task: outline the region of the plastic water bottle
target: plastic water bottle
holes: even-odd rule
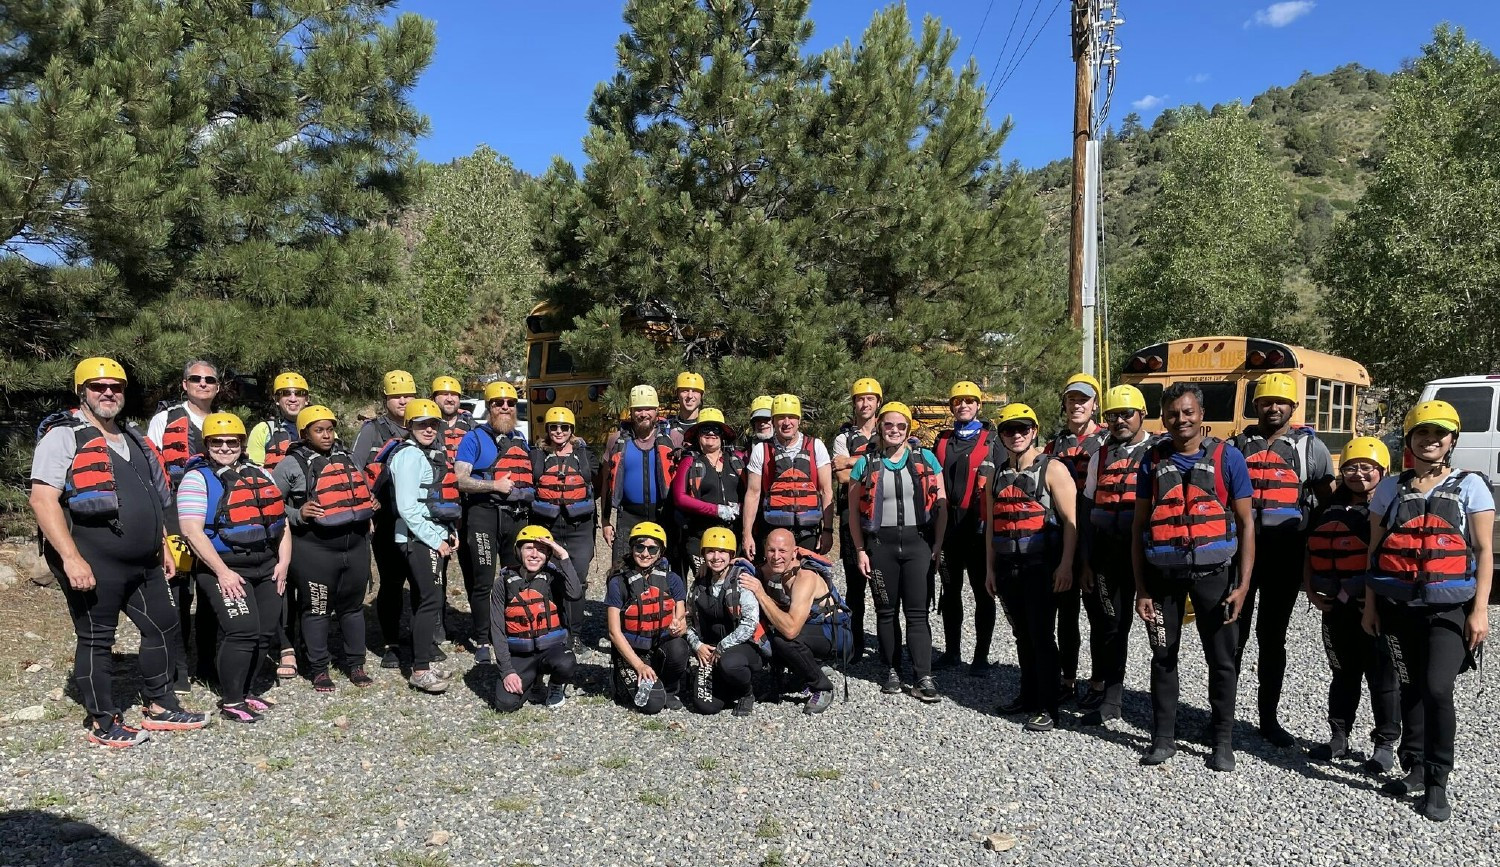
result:
[[[641,678],[639,684],[633,703],[638,707],[645,707],[650,699],[650,695],[656,683],[654,679]]]

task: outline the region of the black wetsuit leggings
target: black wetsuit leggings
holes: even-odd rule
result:
[[[1055,593],[1053,575],[1057,564],[1052,558],[1019,556],[1014,559],[997,553],[994,566],[996,588],[1015,637],[1021,677],[1020,699],[1024,712],[1046,711],[1055,718],[1058,714],[1060,675],[1059,654],[1055,629],[1059,594]]]
[[[946,654],[958,654],[961,644],[964,620],[963,588],[965,576],[973,594],[976,646],[974,657],[975,661],[988,661],[997,615],[996,602],[986,589],[985,537],[976,531],[963,531],[951,526],[943,544],[942,591],[938,608],[942,616]]]
[[[525,522],[510,511],[488,504],[475,504],[466,509],[462,524],[464,536],[461,544],[468,548],[469,568],[463,575],[471,612],[470,639],[475,646],[491,644],[490,596],[499,566],[516,566],[518,562],[514,538]],[[400,601],[398,589],[395,604],[398,621]],[[382,611],[382,630],[386,615]]]
[[[1332,676],[1328,692],[1328,718],[1332,735],[1347,738],[1351,735],[1365,681],[1369,684],[1372,714],[1375,724],[1371,736],[1376,747],[1394,748],[1401,731],[1398,679],[1384,641],[1364,632],[1361,624],[1362,606],[1356,602],[1335,602],[1332,609],[1322,614],[1322,637]]]
[[[858,562],[858,554],[849,533],[846,516],[841,514],[839,518],[840,536],[840,556],[844,565],[845,587],[843,597],[850,610],[854,644],[857,651],[863,652],[866,644],[866,634],[865,630],[868,592],[868,581],[859,569]]]
[[[521,681],[521,691],[513,694],[504,688],[503,677],[495,685],[495,709],[501,712],[512,712],[522,707],[533,687],[542,676],[550,675],[551,686],[561,686],[570,682],[576,667],[576,659],[567,645],[563,644],[539,653],[511,653],[511,662]]]
[[[1104,695],[1101,710],[1118,716],[1122,708],[1124,682],[1127,668],[1130,632],[1135,621],[1135,584],[1128,542],[1107,538],[1096,529],[1093,539],[1095,581],[1090,612],[1090,638],[1093,678],[1103,686]]]
[[[557,521],[551,528],[554,539],[567,551],[580,581],[582,591],[578,599],[566,600],[563,604],[565,622],[574,640],[582,640],[585,622],[585,601],[587,594],[587,579],[595,553],[596,522],[591,516],[580,522]]]
[[[613,652],[614,688],[616,701],[624,706],[633,707],[648,715],[659,713],[665,706],[668,693],[678,694],[689,665],[691,652],[685,637],[677,636],[659,642],[650,650],[635,649],[636,654],[654,670],[658,679],[645,706],[639,708],[633,703],[639,680],[635,670],[625,663],[624,657],[617,652]]]
[[[200,605],[208,605],[216,616],[220,639],[217,651],[217,671],[221,698],[224,704],[233,704],[243,701],[247,692],[252,691],[266,655],[274,649],[282,601],[272,575],[244,580],[242,598],[225,599],[215,574],[201,571],[195,575]]]
[[[1155,620],[1148,628],[1148,636],[1153,653],[1151,665],[1151,692],[1153,707],[1153,738],[1169,742],[1175,738],[1179,693],[1178,659],[1186,600],[1191,599],[1208,669],[1208,694],[1211,711],[1211,727],[1215,745],[1230,746],[1235,718],[1238,672],[1236,652],[1242,616],[1232,623],[1225,624],[1225,601],[1231,589],[1230,579],[1234,564],[1227,564],[1212,572],[1196,574],[1176,573],[1169,575],[1148,567],[1147,587],[1155,605]]]
[[[179,706],[171,690],[172,665],[179,625],[160,562],[129,564],[96,556],[89,560],[96,586],[87,592],[73,589],[59,561],[53,554],[47,561],[64,594],[77,636],[73,680],[93,726],[108,728],[114,716],[122,711],[113,698],[113,651],[120,612],[124,612],[141,633],[138,657],[144,701],[175,709]]]
[[[930,582],[932,555],[930,546],[917,527],[892,527],[865,534],[864,540],[869,557],[871,570],[870,583],[876,606],[877,628],[882,662],[887,669],[900,670],[902,642],[901,628],[897,621],[897,605],[903,610],[906,628],[905,645],[910,656],[915,680],[931,675],[932,649],[929,609],[932,597]]]
[[[1425,768],[1428,784],[1446,785],[1454,764],[1456,729],[1454,693],[1456,677],[1463,671],[1469,658],[1464,635],[1466,615],[1464,604],[1421,607],[1399,604],[1377,597],[1382,633],[1386,638],[1399,686],[1403,731],[1398,751],[1404,769]]]
[[[763,667],[765,660],[761,653],[754,645],[742,643],[732,647],[718,660],[712,669],[707,690],[693,690],[689,696],[694,708],[701,713],[712,715],[737,702],[744,696],[750,693],[753,678]]]
[[[1260,722],[1265,725],[1275,721],[1284,683],[1287,664],[1286,639],[1291,617],[1302,590],[1305,537],[1297,531],[1261,531],[1258,535],[1250,587],[1239,620],[1239,633],[1236,656],[1236,668],[1241,667],[1244,651],[1251,633],[1252,615],[1257,615],[1253,623],[1259,654],[1256,670],[1259,682],[1258,707]]]
[[[822,668],[822,660],[836,661],[832,642],[824,636],[821,628],[806,624],[797,639],[787,639],[772,630],[771,643],[773,657],[797,679],[794,685],[816,691],[833,690],[833,685]]]
[[[323,538],[311,533],[294,536],[290,574],[304,602],[301,625],[309,661],[310,675],[326,672],[331,662],[329,639],[331,619],[337,617],[343,642],[342,665],[363,665],[366,651],[363,601],[370,577],[370,545],[366,532],[360,530]]]
[[[439,552],[414,537],[401,545],[405,558],[411,590],[413,611],[411,625],[412,632],[413,670],[429,669],[436,645],[435,638],[443,607],[442,580],[447,561]]]

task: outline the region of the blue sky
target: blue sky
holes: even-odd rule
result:
[[[1119,0],[1121,58],[1111,123],[1135,109],[1148,124],[1166,106],[1248,99],[1271,86],[1292,84],[1303,70],[1321,73],[1350,61],[1391,73],[1417,54],[1438,22],[1459,24],[1493,51],[1500,48],[1500,4],[1484,1],[1330,0]],[[438,41],[434,59],[412,98],[431,121],[431,135],[418,144],[422,157],[439,162],[467,154],[485,142],[527,172],[542,173],[555,154],[581,164],[586,110],[596,85],[614,74],[623,3],[612,0],[408,0],[400,8],[436,20]],[[973,57],[986,80],[999,61],[996,85],[1014,60],[1016,69],[989,109],[996,123],[1009,114],[1016,126],[1001,156],[1032,168],[1067,155],[1072,111],[1072,66],[1067,37],[1069,0],[910,0],[906,8],[915,22],[934,14],[960,38],[960,57]],[[821,50],[846,40],[857,43],[872,15],[888,4],[861,0],[812,0],[810,16],[817,26],[809,49]]]

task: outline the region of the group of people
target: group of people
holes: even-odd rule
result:
[[[79,633],[75,680],[97,744],[133,746],[150,730],[199,728],[208,718],[179,705],[187,632],[197,634],[198,677],[218,681],[222,719],[253,723],[272,706],[265,684],[304,674],[318,691],[333,691],[335,669],[356,687],[368,685],[363,602],[375,560],[381,667],[406,670],[412,688],[441,694],[453,675],[441,667],[446,568],[456,554],[469,599],[468,645],[478,663],[496,665],[495,708],[564,704],[587,628],[583,601],[598,534],[609,551],[603,628],[617,701],[650,714],[688,704],[701,713],[752,714],[760,680],[819,714],[834,701],[826,665],[846,664],[864,652],[867,596],[873,600],[882,692],[940,701],[934,670],[961,664],[965,582],[972,590],[976,644],[968,673],[986,674],[998,610],[1012,627],[1021,687],[995,709],[1039,733],[1056,727],[1062,705],[1075,702],[1087,727],[1120,718],[1132,619],[1143,620],[1151,647],[1152,743],[1141,762],[1160,765],[1175,755],[1180,635],[1191,606],[1209,669],[1211,769],[1230,772],[1238,679],[1252,622],[1258,645],[1259,734],[1277,747],[1296,743],[1279,719],[1290,617],[1301,594],[1320,610],[1330,670],[1329,739],[1312,750],[1322,759],[1352,758],[1353,719],[1367,681],[1376,724],[1368,770],[1407,772],[1385,786],[1392,794],[1421,793],[1426,816],[1446,819],[1455,727],[1453,685],[1486,638],[1494,502],[1484,477],[1451,469],[1458,414],[1439,400],[1417,405],[1404,422],[1408,470],[1395,474],[1385,445],[1365,436],[1345,443],[1339,468],[1313,430],[1292,424],[1299,393],[1291,377],[1269,372],[1254,385],[1255,423],[1226,442],[1206,435],[1201,391],[1189,382],[1167,387],[1156,409],[1131,385],[1108,389],[1081,373],[1062,387],[1060,432],[1044,441],[1038,412],[1018,402],[983,420],[981,387],[965,380],[950,389],[951,422],[921,448],[912,411],[867,377],[851,385],[851,414],[829,446],[802,431],[802,405],[794,394],[756,397],[743,437],[705,399],[704,377],[686,371],[676,379],[676,413],[664,418],[655,388],[633,387],[619,428],[595,451],[579,436],[571,410],[551,408],[535,445],[517,433],[518,392],[506,382],[488,384],[482,423],[463,411],[458,380],[439,376],[425,398],[404,370],[384,376],[384,407],[345,448],[334,412],[311,403],[306,379],[292,371],[275,378],[276,413],[248,431],[238,416],[211,408],[219,386],[213,365],[195,360],[184,369],[183,401],[156,415],[144,435],[121,419],[126,372],[110,358],[85,359],[74,372],[80,406],[45,421],[33,465],[31,502]],[[127,726],[111,697],[109,653],[122,609],[141,630],[142,726]],[[1089,626],[1091,678],[1079,685],[1080,607]],[[945,645],[936,659],[928,610],[937,601]],[[830,560],[836,539],[846,581],[838,588]],[[1154,408],[1165,432],[1152,437],[1143,425]],[[410,599],[410,640],[398,635]],[[328,646],[335,619],[343,645]]]

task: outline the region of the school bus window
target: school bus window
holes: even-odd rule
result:
[[[1486,385],[1479,386],[1445,387],[1437,390],[1436,399],[1448,402],[1457,410],[1460,418],[1460,433],[1467,433],[1489,431],[1494,400],[1493,387]]]
[[[1233,422],[1235,418],[1234,411],[1237,406],[1237,383],[1231,382],[1197,383],[1204,396],[1204,420],[1210,422]]]
[[[535,379],[541,377],[543,362],[543,355],[544,343],[537,342],[530,345],[528,351],[528,366],[527,375],[528,379]]]
[[[1333,383],[1326,381],[1320,381],[1319,394],[1319,410],[1317,421],[1314,425],[1315,429],[1325,430],[1329,429],[1329,422],[1333,400]]]
[[[1320,380],[1309,376],[1306,380],[1304,403],[1303,407],[1305,424],[1316,427],[1319,407],[1319,396]]]
[[[545,369],[547,375],[562,375],[574,373],[575,368],[574,363],[569,353],[561,347],[560,341],[552,341],[547,344],[548,348]]]
[[[1145,399],[1146,409],[1145,417],[1149,419],[1156,419],[1160,417],[1160,411],[1161,395],[1165,387],[1159,383],[1148,383],[1144,382],[1137,384]]]
[[[1357,403],[1356,395],[1357,386],[1346,382],[1345,388],[1340,431],[1349,432],[1354,431],[1354,408]]]

